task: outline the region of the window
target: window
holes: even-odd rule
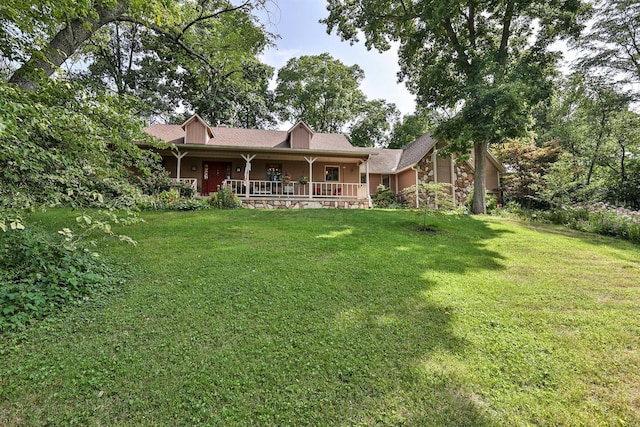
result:
[[[282,165],[280,164],[267,164],[266,169],[266,177],[267,181],[279,181],[282,173]]]
[[[382,186],[383,184],[386,188],[390,188],[390,176],[388,175],[382,175]]]
[[[360,175],[360,183],[362,184],[366,184],[367,182],[367,178],[366,174],[362,173]]]
[[[325,166],[325,181],[335,182],[339,182],[339,174],[340,168],[337,166]]]

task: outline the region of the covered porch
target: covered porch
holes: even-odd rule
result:
[[[366,165],[369,158],[369,153],[322,152],[322,156],[307,155],[310,150],[304,150],[300,153],[292,153],[288,150],[280,155],[275,155],[272,150],[268,153],[260,152],[244,153],[218,152],[213,155],[210,150],[201,151],[196,147],[190,147],[189,151],[171,151],[170,156],[164,155],[165,166],[174,181],[187,183],[195,190],[197,195],[205,197],[223,187],[229,187],[240,199],[246,208],[371,208],[368,180],[368,173],[360,174],[360,165]]]

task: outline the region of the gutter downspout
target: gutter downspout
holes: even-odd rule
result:
[[[370,210],[373,206],[370,191],[370,176],[369,165],[369,161],[371,157],[370,153],[369,156],[366,162],[365,161],[366,173],[366,194],[368,202],[368,203]]]

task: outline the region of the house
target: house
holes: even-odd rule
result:
[[[212,127],[196,114],[181,125],[153,124],[144,131],[169,143],[171,147],[160,151],[165,167],[175,181],[188,183],[199,195],[207,196],[222,186],[228,186],[241,198],[244,208],[371,208],[371,197],[380,183],[397,192],[419,182],[453,182],[452,193],[460,204],[464,201],[473,185],[473,165],[467,162],[458,163],[438,155],[439,145],[427,134],[402,149],[395,150],[354,147],[344,135],[315,132],[301,120],[287,131],[230,128],[226,126]],[[496,192],[499,185],[499,175],[505,169],[491,156],[487,164],[487,187]]]
[[[456,205],[464,204],[473,189],[474,171],[473,151],[471,159],[459,162],[455,160],[455,156],[442,154],[442,150],[447,143],[439,143],[428,134],[424,134],[413,142],[400,149],[368,149],[373,155],[367,164],[368,172],[369,191],[372,195],[380,184],[391,189],[398,195],[403,189],[417,184],[434,183],[442,183],[449,184],[452,197]],[[506,171],[503,165],[489,152],[485,169],[485,183],[488,194],[500,199],[500,175]]]
[[[368,161],[371,154],[351,145],[343,134],[316,133],[303,122],[299,122],[287,131],[244,129],[222,126],[212,127],[196,114],[182,125],[170,125],[154,124],[146,129],[147,133],[172,144],[174,148],[160,151],[165,167],[176,181],[187,182],[202,196],[207,196],[223,185],[230,186],[247,208],[369,208],[371,203],[366,183],[361,183],[359,167]]]

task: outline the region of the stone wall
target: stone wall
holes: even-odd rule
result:
[[[242,207],[249,209],[369,209],[368,201],[358,200],[311,200],[307,199],[301,200],[289,199],[285,200],[275,199],[263,200],[242,200]]]
[[[459,205],[463,205],[468,198],[473,188],[473,183],[474,175],[471,166],[465,162],[463,163],[454,163],[455,171],[455,175],[456,203]]]
[[[472,189],[474,176],[472,168],[467,162],[460,163],[454,162],[456,204],[460,205],[464,204],[469,196]],[[432,158],[432,151],[429,151],[418,163],[418,184],[434,183],[434,166],[431,160]]]

